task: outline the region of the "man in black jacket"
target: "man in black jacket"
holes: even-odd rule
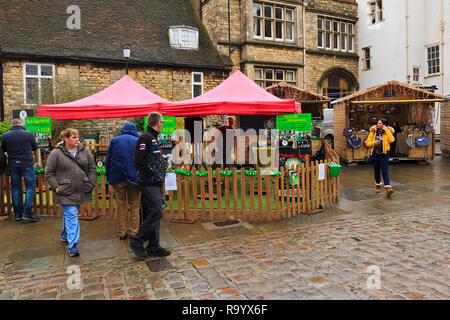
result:
[[[134,157],[135,164],[138,171],[137,180],[137,185],[141,193],[141,200],[143,215],[145,218],[138,232],[135,236],[130,237],[130,248],[139,258],[146,258],[147,256],[162,257],[170,255],[170,251],[163,248],[159,245],[159,237],[160,221],[163,215],[163,205],[162,201],[163,197],[162,191],[162,187],[165,177],[164,164],[160,147],[157,138],[163,126],[163,118],[161,114],[156,112],[151,112],[148,117],[148,124],[147,131],[140,136],[137,142]],[[148,244],[144,251],[144,241],[148,241]]]
[[[38,150],[34,135],[29,131],[25,130],[23,121],[17,118],[12,121],[10,130],[2,135],[1,141],[3,150],[8,159],[8,166],[11,179],[11,194],[16,221],[24,220],[34,222],[40,221],[38,217],[32,213],[32,207],[35,184],[35,170],[33,164],[33,156],[32,151]],[[22,176],[25,180],[26,190],[24,206],[22,206],[21,195],[22,197],[22,184],[21,186]]]

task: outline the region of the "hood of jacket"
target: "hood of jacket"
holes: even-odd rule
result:
[[[123,134],[128,134],[132,135],[136,137],[138,137],[138,134],[137,129],[135,124],[131,122],[126,122],[120,132],[121,136]]]
[[[373,125],[370,129],[371,132],[376,132],[377,128],[377,125]],[[395,129],[393,127],[389,126],[386,127],[392,132],[393,135],[395,133]]]

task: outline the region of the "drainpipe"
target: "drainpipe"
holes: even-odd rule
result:
[[[305,12],[307,4],[306,2],[303,2],[302,11],[302,21],[303,41],[303,66],[303,89],[306,89],[306,38],[305,40],[306,33],[305,29],[306,25],[305,18]]]
[[[3,72],[2,59],[2,55],[1,46],[0,48],[0,116],[2,123],[4,120],[4,107],[3,90]]]
[[[406,22],[406,63],[407,73],[406,71],[407,79],[406,78],[407,82],[409,85],[411,80],[410,67],[410,48],[409,29],[409,20],[410,16],[409,5],[409,0],[405,0],[406,4],[405,10],[406,10],[405,16]]]
[[[444,34],[445,30],[444,17],[444,9],[443,0],[440,0],[440,11],[441,15],[440,24],[440,64],[441,62],[440,74],[441,86],[440,84],[441,90],[441,94],[444,95],[444,44]]]
[[[231,60],[231,34],[230,17],[230,0],[228,0],[228,29],[229,51],[229,56]]]

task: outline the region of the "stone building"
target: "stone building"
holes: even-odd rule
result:
[[[240,0],[192,0],[211,38],[221,53],[229,56],[233,63],[233,69],[240,69],[264,88],[282,81],[295,86],[335,98],[344,96],[358,89],[358,57],[357,38],[358,6],[354,0]]]
[[[231,67],[227,56],[222,57],[210,39],[190,0],[145,0],[111,1],[106,0],[50,1],[7,0],[0,2],[0,45],[2,52],[4,107],[4,120],[11,120],[15,109],[37,109],[38,104],[60,103],[75,100],[99,91],[121,78],[125,73],[125,62],[122,51],[123,45],[128,44],[131,49],[131,56],[129,60],[129,75],[136,81],[156,94],[170,100],[184,100],[199,95],[221,83],[229,74]],[[82,126],[85,134],[97,134],[105,128],[104,119],[93,122],[70,123],[73,127]],[[121,128],[125,118],[108,122],[113,135]],[[66,121],[62,126],[70,125]]]

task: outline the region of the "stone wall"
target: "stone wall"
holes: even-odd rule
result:
[[[228,72],[200,69],[196,70],[144,67],[129,67],[129,74],[135,81],[156,94],[168,100],[178,101],[192,98],[192,72],[203,72],[204,78],[204,92],[211,90],[227,78]],[[61,63],[50,63],[42,60],[42,63],[55,65],[55,83],[66,83],[61,79],[71,79],[70,84],[78,83],[83,86],[83,91],[76,99],[93,94],[107,87],[125,75],[124,67],[104,64],[83,63],[77,64],[69,62]],[[25,108],[29,109],[34,108],[37,116],[37,105],[24,105],[24,90],[23,67],[27,60],[8,60],[3,62],[5,120],[12,120],[12,110]],[[106,121],[101,118],[94,121],[70,121],[62,120],[52,122],[57,126],[72,126],[78,128],[83,127],[82,132],[86,135],[100,134],[102,138],[106,138]],[[117,135],[126,119],[108,119],[108,126],[110,137]],[[67,102],[67,98],[65,101],[56,101],[55,103]],[[214,119],[208,122],[215,123]]]

